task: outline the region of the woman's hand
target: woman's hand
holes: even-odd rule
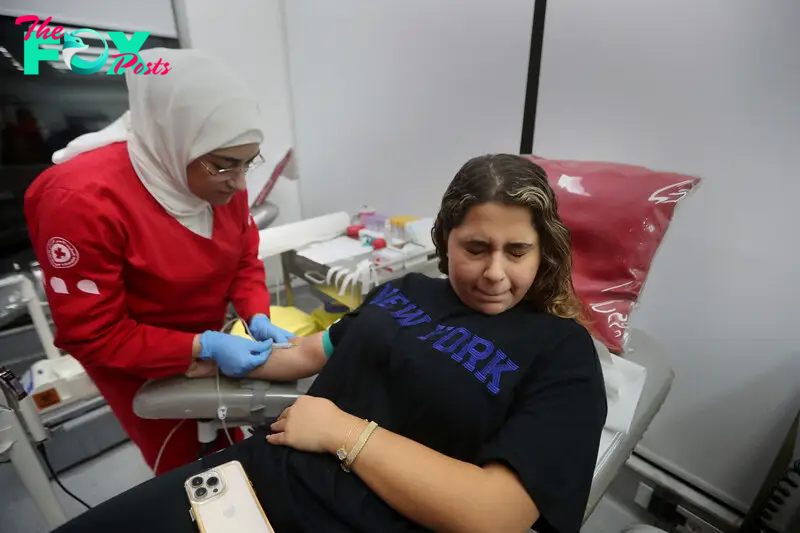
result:
[[[301,451],[321,453],[334,453],[341,445],[347,434],[349,428],[358,423],[359,419],[340,410],[334,403],[327,399],[305,395],[298,398],[294,404],[284,410],[276,421],[270,426],[274,434],[267,435],[267,441],[272,444],[288,446]]]

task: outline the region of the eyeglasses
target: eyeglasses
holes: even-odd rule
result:
[[[246,164],[238,166],[223,168],[218,167],[204,160],[200,160],[200,164],[210,176],[223,180],[228,180],[234,178],[238,173],[246,174],[262,165],[266,161],[260,153],[253,159],[253,160]]]

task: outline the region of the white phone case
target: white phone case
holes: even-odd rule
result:
[[[241,530],[250,533],[275,533],[261,506],[242,466],[238,461],[232,461],[193,476],[186,480],[185,487],[191,506],[191,514],[201,533],[228,533]]]

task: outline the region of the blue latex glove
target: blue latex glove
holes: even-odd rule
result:
[[[251,320],[249,328],[251,334],[256,341],[264,341],[271,339],[277,343],[287,343],[289,338],[295,338],[294,334],[279,327],[273,324],[265,314],[255,314]]]
[[[256,342],[246,338],[210,330],[203,333],[200,337],[201,351],[197,359],[204,360],[213,359],[217,364],[221,372],[227,376],[238,377],[245,375],[266,362],[272,350],[272,339],[265,342]]]

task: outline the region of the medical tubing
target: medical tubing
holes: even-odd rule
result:
[[[234,443],[226,424],[227,407],[222,405],[220,383],[219,368],[216,366],[216,383],[218,403],[217,415],[221,422],[225,433],[230,444],[233,445]],[[187,419],[182,419],[172,429],[165,439],[160,448],[153,469],[154,475],[158,475],[158,468],[164,451],[170,439],[177,430]],[[228,321],[224,324],[221,331],[227,331],[239,318]],[[249,327],[246,322],[242,319],[246,332],[250,335]]]
[[[172,429],[165,439],[160,448],[153,468],[154,475],[158,476],[158,469],[164,451],[168,443],[174,434],[177,430],[187,419],[183,419],[178,422]],[[229,327],[235,321],[230,321],[223,326],[223,330]],[[218,386],[218,392],[219,390],[219,383]]]
[[[164,451],[169,441],[173,435],[177,430],[187,419],[183,419],[178,422],[172,429],[163,442],[156,459],[153,470],[154,475],[158,476],[158,468]]]
[[[82,505],[88,510],[92,510],[92,507],[65,487],[58,477],[49,460],[44,443],[42,442],[37,445],[39,451],[50,474],[58,486],[70,497]]]
[[[222,405],[222,400],[220,386],[220,378],[219,369],[217,366],[216,373],[216,387],[217,391],[218,403],[217,415],[222,424],[224,432],[230,444],[233,445],[234,443],[229,431],[226,423],[227,411],[227,406]]]
[[[227,414],[227,406],[223,405],[221,393],[219,368],[217,365],[215,374],[216,386],[218,403],[217,416],[221,423],[225,434],[230,445],[234,445],[234,442],[232,438],[226,422]],[[249,326],[246,321],[242,319],[238,319],[242,322],[246,333],[252,338],[252,335],[250,331]],[[227,330],[235,323],[237,319],[229,321],[223,328],[223,331]]]

